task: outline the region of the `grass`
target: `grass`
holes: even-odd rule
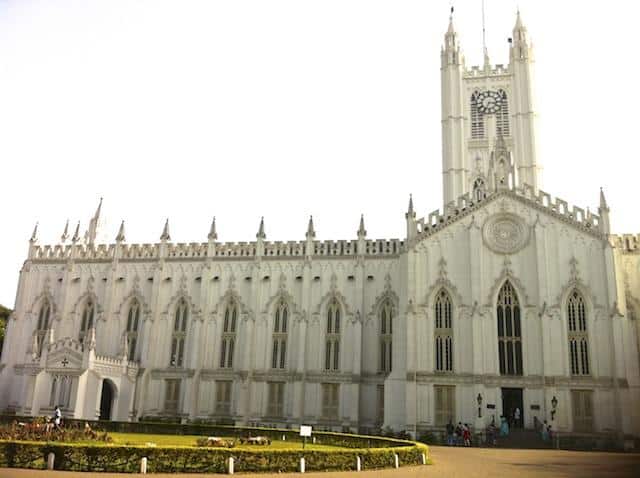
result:
[[[109,435],[113,440],[113,444],[120,445],[145,445],[150,442],[154,443],[158,446],[196,446],[196,442],[199,438],[203,438],[203,435],[176,435],[154,434],[128,433],[122,433],[110,432]],[[233,449],[262,450],[281,450],[302,449],[302,444],[298,442],[275,440],[269,445],[236,445]],[[347,450],[343,447],[308,443],[307,443],[304,450],[316,451]],[[222,438],[235,439],[232,437],[219,437]]]

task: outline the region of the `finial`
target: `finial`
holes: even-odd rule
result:
[[[207,237],[210,241],[214,241],[218,238],[216,230],[216,219],[214,215],[211,225],[210,230],[210,231]]]
[[[410,194],[410,197],[408,209],[408,214],[413,214],[414,212],[414,207],[412,198],[412,194]]]
[[[99,204],[95,214],[95,217],[98,218],[100,216],[101,208],[103,200],[103,197],[100,197]]]
[[[358,237],[362,237],[366,236],[367,232],[365,229],[364,222],[364,218],[362,213],[361,215],[360,222],[358,232],[357,230]]]
[[[68,231],[69,224],[69,220],[67,219],[62,236],[61,237],[61,242],[64,243],[65,243],[69,236]]]
[[[160,240],[163,241],[167,241],[171,240],[169,232],[169,225],[168,218],[167,218],[164,226],[163,231],[160,237]]]
[[[313,219],[312,214],[309,219],[308,226],[306,234],[306,239],[311,239],[315,238],[316,234],[314,228]]]
[[[257,239],[263,240],[267,237],[266,236],[264,228],[264,219],[265,218],[261,217],[260,225],[259,226],[259,230],[256,236]]]
[[[30,240],[31,243],[35,243],[37,240],[37,234],[38,226],[38,222],[36,222],[35,226],[32,233]]]
[[[125,237],[124,220],[121,223],[118,234],[117,233],[116,240],[118,242],[123,242],[125,241]]]
[[[455,33],[453,25],[453,18],[454,8],[452,5],[450,9],[449,24],[447,32],[448,34],[452,34]]]
[[[72,242],[75,243],[79,241],[80,239],[79,230],[80,232],[80,221],[78,221],[74,234],[72,238]]]

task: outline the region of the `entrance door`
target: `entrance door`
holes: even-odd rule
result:
[[[112,406],[114,395],[114,391],[113,387],[109,381],[103,380],[101,397],[100,406],[100,413],[99,420],[111,420]]]
[[[511,428],[522,428],[524,421],[523,392],[521,388],[502,388],[502,392],[503,414],[507,419]],[[519,418],[518,414],[517,410],[519,410]]]

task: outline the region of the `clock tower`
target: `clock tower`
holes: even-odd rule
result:
[[[451,17],[441,53],[442,136],[443,162],[443,197],[445,206],[468,192],[474,198],[474,193],[490,183],[491,156],[498,144],[511,153],[518,186],[527,184],[537,191],[541,184],[541,168],[536,161],[536,142],[534,97],[533,92],[533,52],[526,29],[518,12],[510,43],[509,65],[491,65],[485,49],[484,65],[466,68],[464,59]]]

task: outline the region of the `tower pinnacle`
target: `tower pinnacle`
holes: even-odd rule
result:
[[[67,218],[67,221],[66,221],[63,233],[61,236],[61,242],[64,244],[69,237],[68,229],[69,225],[69,221]]]
[[[216,228],[216,219],[214,215],[211,225],[210,230],[210,231],[208,235],[208,239],[211,241],[215,241],[218,238]]]
[[[314,228],[313,220],[313,216],[310,216],[307,229],[306,236],[307,239],[314,239],[316,235]]]
[[[266,239],[266,237],[264,225],[264,219],[265,218],[261,217],[260,225],[259,226],[259,230],[256,236],[257,239],[262,240]]]
[[[359,227],[357,232],[358,238],[363,238],[366,236],[367,232],[365,228],[364,221],[364,217],[362,213],[359,224]]]
[[[121,223],[118,234],[117,233],[116,240],[118,242],[124,242],[125,240],[125,236],[124,219]]]
[[[169,232],[169,225],[168,218],[167,218],[164,226],[163,231],[160,237],[160,240],[163,241],[167,241],[171,240]]]

